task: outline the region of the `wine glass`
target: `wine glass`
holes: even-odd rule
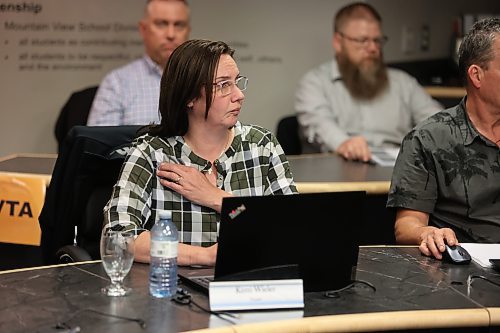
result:
[[[125,231],[113,230],[113,228],[107,227],[102,230],[100,245],[100,252],[103,266],[107,274],[111,278],[111,283],[109,286],[102,288],[102,292],[108,296],[125,296],[132,290],[122,285],[123,280],[130,270],[133,263],[135,246],[134,245],[134,232],[130,231]]]

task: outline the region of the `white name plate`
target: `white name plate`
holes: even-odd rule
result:
[[[210,309],[213,311],[267,309],[292,308],[304,308],[303,283],[302,279],[285,279],[283,280],[264,280],[211,282],[209,285],[209,295]]]

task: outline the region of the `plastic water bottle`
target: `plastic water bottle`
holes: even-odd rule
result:
[[[150,255],[151,259],[150,266],[150,294],[155,297],[162,298],[167,297],[169,298],[175,295],[177,290],[177,270],[178,238],[178,231],[171,219],[172,215],[170,211],[158,211],[159,218],[153,227],[150,232],[151,238],[151,246]]]

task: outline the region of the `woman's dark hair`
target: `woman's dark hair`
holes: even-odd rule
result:
[[[164,137],[179,136],[185,135],[189,127],[188,116],[188,106],[189,102],[201,97],[201,90],[205,89],[206,103],[205,118],[207,118],[209,109],[212,103],[213,91],[213,81],[221,55],[226,54],[233,56],[234,50],[229,47],[226,43],[218,41],[200,40],[189,40],[180,45],[171,55],[167,63],[161,79],[159,106],[159,112],[161,117],[161,121],[159,125],[151,125],[145,130],[151,134]]]

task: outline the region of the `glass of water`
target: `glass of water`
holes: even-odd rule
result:
[[[119,231],[109,227],[105,227],[102,231],[100,245],[100,252],[103,266],[111,281],[110,285],[102,289],[103,293],[109,296],[125,296],[132,290],[124,286],[122,282],[130,270],[134,260],[134,232],[130,231]]]

